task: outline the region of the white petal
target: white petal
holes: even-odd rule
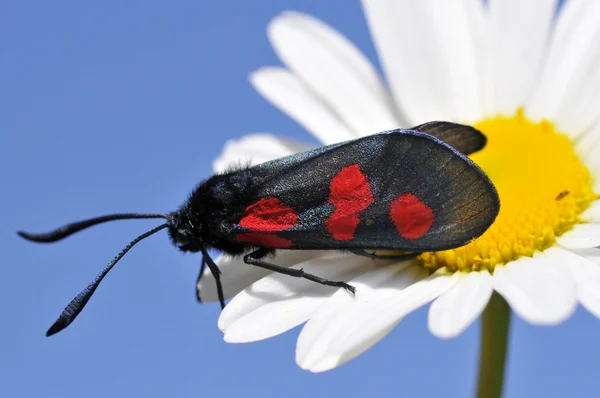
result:
[[[597,264],[587,261],[591,263],[580,268],[573,268],[573,272],[574,276],[578,282],[578,298],[581,304],[591,313],[600,319],[600,268]]]
[[[276,52],[289,69],[340,116],[352,130],[362,136],[400,127],[388,92],[371,63],[351,42],[338,32],[316,18],[297,12],[287,11],[273,19],[268,28],[268,35]]]
[[[569,249],[569,251],[574,253],[591,261],[595,263],[596,264],[600,265],[600,249],[598,248],[589,248],[585,249]]]
[[[595,200],[597,201],[592,202],[588,208],[581,214],[580,218],[584,221],[592,223],[600,223],[600,200]]]
[[[305,145],[295,141],[274,136],[270,134],[251,134],[245,136],[238,140],[231,140],[227,141],[221,154],[213,163],[213,168],[216,173],[222,173],[234,167],[242,165],[256,165],[274,159],[286,156],[309,149],[310,148]]]
[[[239,294],[227,305],[219,319],[219,328],[225,332],[225,341],[234,343],[249,342],[265,339],[282,333],[306,321],[323,302],[336,292],[336,288],[321,285],[305,279],[295,278],[285,275],[273,273],[252,285]],[[384,263],[353,255],[336,254],[337,255],[325,258],[318,258],[290,267],[297,269],[302,268],[305,272],[314,274],[326,279],[340,281],[347,281],[373,268]]]
[[[250,75],[250,81],[254,88],[273,104],[278,107],[316,136],[325,145],[356,138],[357,134],[336,114],[334,110],[313,92],[302,82],[290,72],[282,68],[266,67],[258,70]]]
[[[407,314],[435,298],[453,285],[454,278],[447,276],[436,276],[427,278],[427,273],[421,266],[413,266],[403,271],[378,269],[349,282],[357,287],[357,296],[352,300],[338,292],[322,305],[302,330],[298,340],[296,359],[299,366],[310,371],[319,372],[331,369],[344,363],[361,354],[380,340]]]
[[[553,325],[561,322],[570,316],[576,307],[576,293],[573,281],[569,274],[542,256],[534,258],[523,257],[504,266],[496,266],[494,272],[494,289],[503,296],[517,314],[528,322],[541,325]]]
[[[576,249],[596,247],[600,246],[600,223],[591,223],[587,224],[575,224],[571,230],[556,238],[557,243],[567,248]]]
[[[559,130],[575,137],[588,129],[600,114],[600,109],[597,105],[600,100],[600,75],[596,66],[600,63],[600,2],[593,0],[581,0],[577,1],[566,1],[558,17],[548,56],[544,63],[537,86],[527,105],[527,115],[535,120],[553,118]]]
[[[488,114],[493,115],[497,114],[512,115],[518,107],[523,105],[532,88],[538,73],[546,47],[547,39],[556,7],[557,0],[539,0],[535,1],[509,0],[490,0],[488,4],[489,12],[489,45],[487,46],[486,69],[485,73],[487,86],[486,94],[492,98],[486,98]]]
[[[589,157],[586,162],[586,166],[587,166],[591,173],[593,178],[595,179],[595,183],[593,188],[595,193],[600,193],[600,191],[598,188],[598,183],[600,180],[600,147],[594,149]]]
[[[442,338],[452,338],[463,332],[482,312],[486,306],[490,298],[493,291],[493,277],[486,271],[479,272],[459,273],[460,278],[459,282],[455,286],[435,300],[430,307],[429,316],[429,330],[436,336]]]
[[[225,298],[229,298],[234,296],[251,284],[269,274],[271,272],[264,269],[244,263],[241,257],[234,257],[223,255],[216,260],[218,266],[221,271],[221,280],[223,287]],[[319,251],[287,250],[279,250],[274,257],[270,257],[269,260],[278,265],[286,267],[306,261],[317,256],[322,255],[327,252]],[[218,301],[215,279],[207,267],[204,272],[198,287],[202,301],[207,302]]]
[[[382,330],[390,330],[405,316],[436,298],[454,286],[459,281],[459,275],[454,274],[450,275],[439,273],[423,278],[428,274],[419,266],[405,273],[404,284],[394,288],[393,295],[386,300],[369,302],[365,306],[354,314],[359,319],[363,319],[364,325],[353,324],[355,325],[344,329],[344,333],[340,335],[340,339],[335,341],[332,350],[341,353],[346,362],[365,351],[388,333],[382,334]]]
[[[600,154],[600,123],[596,123],[590,131],[586,132],[583,136],[579,137],[575,144],[575,148],[578,155],[585,161],[587,166],[591,168],[590,162],[594,162]]]
[[[579,255],[561,248],[556,247],[545,250],[545,254],[557,264],[562,267],[572,275],[577,287],[577,294],[579,302],[595,316],[600,318],[600,266],[591,260]]]
[[[479,52],[484,26],[483,2],[467,0],[448,0],[444,1],[430,0],[363,0],[363,5],[381,62],[400,110],[411,125],[431,120],[450,120],[469,121],[478,120],[483,116],[482,103],[482,83],[480,79],[481,62]]]
[[[413,281],[416,267],[411,267],[408,272],[401,272],[406,268],[406,264],[399,263],[388,267],[376,269],[360,276],[349,282],[358,289],[354,298],[339,290],[326,302],[318,310],[305,326],[299,336],[296,352],[296,361],[302,368],[314,371],[322,371],[337,366],[337,357],[329,352],[332,344],[347,325],[353,322],[362,326],[364,320],[354,317],[354,308],[365,305],[374,298],[379,299],[390,296],[395,288],[402,288]],[[416,276],[422,278],[426,275],[421,273]]]
[[[595,145],[591,145],[584,157],[585,164],[591,172],[592,176],[595,180],[595,184],[593,188],[595,193],[600,193],[600,141],[596,141]],[[584,143],[582,139],[581,142],[580,146]]]
[[[589,248],[585,249],[576,249],[570,250],[578,255],[586,258],[594,262],[595,263],[600,265],[600,249],[598,248]]]

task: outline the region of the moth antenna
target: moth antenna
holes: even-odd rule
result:
[[[47,331],[46,336],[54,335],[64,329],[71,324],[83,309],[103,279],[119,260],[137,243],[146,238],[167,227],[167,222],[139,236],[132,241],[116,256],[112,259],[87,287],[72,300],[65,308],[59,317],[51,327]]]
[[[124,213],[122,214],[115,214],[102,216],[86,220],[76,222],[65,225],[55,230],[46,233],[34,234],[18,231],[17,234],[27,240],[40,243],[52,243],[63,239],[75,233],[92,226],[109,221],[131,219],[147,219],[160,218],[167,219],[170,217],[165,214],[146,214]]]

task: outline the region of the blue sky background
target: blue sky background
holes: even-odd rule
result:
[[[197,182],[211,174],[211,163],[227,140],[251,132],[273,132],[316,144],[306,131],[266,102],[247,83],[247,73],[263,65],[279,64],[264,34],[267,21],[285,9],[298,9],[323,19],[352,39],[377,64],[376,55],[358,1],[241,1],[210,2],[109,1],[101,2],[4,2],[0,8],[0,208],[3,214],[0,230],[2,252],[0,354],[0,397],[143,397],[329,396],[337,392],[347,397],[372,395],[412,397],[446,396],[463,397],[471,395],[476,382],[479,323],[460,336],[443,342],[427,333],[425,308],[409,316],[385,339],[361,357],[333,371],[316,375],[300,370],[293,360],[298,329],[257,344],[227,345],[216,325],[220,309],[217,304],[197,305],[194,296],[194,284],[200,260],[198,256],[184,256],[172,248],[164,231],[137,246],[113,271],[74,325],[53,338],[44,338],[45,331],[65,306],[127,242],[158,223],[154,221],[127,221],[103,225],[54,245],[34,245],[17,238],[15,230],[43,231],[78,219],[114,212],[166,212],[178,206]],[[553,328],[535,327],[513,318],[507,385],[507,397],[598,396],[600,322],[580,308],[568,322]]]

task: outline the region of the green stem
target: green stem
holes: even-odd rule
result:
[[[502,394],[510,321],[510,307],[506,301],[498,294],[494,292],[486,308],[483,313],[481,325],[481,338],[479,378],[477,398],[500,398]]]

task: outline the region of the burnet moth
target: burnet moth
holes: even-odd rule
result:
[[[235,256],[243,256],[244,263],[295,277],[304,278],[320,284],[355,291],[354,287],[343,281],[328,280],[299,269],[286,268],[266,261],[269,255],[280,249],[297,250],[307,249],[342,250],[373,258],[390,258],[378,255],[377,251],[399,251],[398,259],[426,252],[437,251],[459,247],[484,233],[496,218],[500,205],[496,189],[485,173],[466,156],[485,147],[486,137],[473,127],[445,122],[430,122],[408,130],[398,129],[311,150],[250,167],[243,167],[213,176],[198,185],[180,209],[168,214],[114,214],[73,223],[44,234],[17,233],[24,238],[36,242],[55,242],[91,226],[114,220],[149,218],[160,218],[167,221],[134,239],[114,258],[84,290],[71,301],[47,332],[47,336],[55,334],[68,326],[80,313],[108,272],[136,243],[165,228],[174,244],[183,252],[202,252],[202,270],[207,265],[216,281],[220,304],[224,307],[224,297],[219,275],[220,271],[207,250],[214,249]]]

